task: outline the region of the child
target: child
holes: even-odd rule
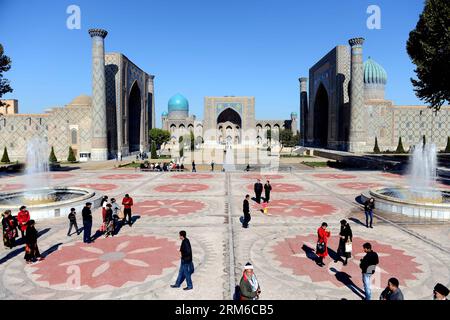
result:
[[[71,234],[72,227],[75,227],[75,232],[76,230],[77,235],[79,235],[79,230],[77,224],[76,217],[76,213],[75,208],[71,208],[68,217],[70,223],[69,225],[69,229],[67,235],[67,236],[71,236],[70,232]]]

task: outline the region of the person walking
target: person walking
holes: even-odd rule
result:
[[[323,260],[328,254],[327,245],[328,239],[331,235],[330,231],[327,230],[328,226],[327,222],[323,222],[321,226],[321,227],[318,228],[317,233],[318,237],[316,249],[316,254],[318,257],[317,261],[316,259],[316,264],[321,267],[325,266],[324,262],[323,264]]]
[[[339,243],[337,251],[337,255],[339,260],[343,260],[340,258],[345,255],[345,261],[343,261],[343,266],[347,265],[348,260],[351,256],[351,250],[347,250],[347,247],[350,247],[352,242],[352,231],[350,226],[348,222],[344,219],[340,221],[341,226],[340,228],[339,239]],[[333,262],[338,263],[338,259]]]
[[[122,201],[122,205],[124,206],[124,219],[122,220],[124,224],[127,223],[127,216],[128,218],[128,223],[131,228],[132,224],[132,217],[131,219],[132,211],[132,206],[134,205],[133,200],[129,195],[130,194],[125,194],[125,196]]]
[[[240,289],[240,300],[258,300],[261,293],[261,289],[258,281],[254,273],[254,269],[252,264],[248,262],[244,268],[243,274],[241,278],[239,287]]]
[[[243,202],[243,212],[244,216],[243,223],[243,228],[248,228],[248,225],[251,220],[250,209],[249,200],[251,195],[247,194]]]
[[[83,228],[83,242],[86,243],[92,243],[91,239],[92,221],[92,216],[91,207],[92,205],[89,201],[82,210]]]
[[[380,300],[404,300],[404,297],[402,292],[399,287],[399,280],[395,278],[391,278],[388,280],[388,284],[387,286],[383,291],[380,296]]]
[[[263,190],[263,186],[259,179],[257,179],[257,181],[254,185],[254,189],[256,201],[258,203],[262,202],[261,201],[261,195]]]
[[[26,237],[25,236],[25,232],[27,228],[27,224],[30,219],[30,215],[28,210],[26,210],[26,206],[21,206],[17,215],[17,220],[21,234],[22,238]]]
[[[25,255],[24,259],[26,260],[27,264],[31,264],[37,260],[40,261],[44,259],[41,256],[38,247],[37,243],[38,235],[37,231],[35,228],[35,221],[33,220],[29,220],[27,224],[27,227],[25,237]]]
[[[69,222],[69,229],[67,235],[67,236],[71,236],[71,231],[73,226],[78,236],[79,234],[79,230],[77,225],[76,216],[76,212],[75,208],[71,208],[68,216]]]
[[[113,216],[113,212],[111,203],[109,203],[106,205],[105,224],[105,238],[107,238],[109,236],[113,236],[114,230]]]
[[[449,289],[447,287],[440,283],[437,283],[434,288],[433,293],[433,299],[436,300],[447,300],[447,297],[449,293]]]
[[[181,263],[178,276],[175,284],[170,286],[173,288],[179,288],[185,279],[188,286],[182,289],[184,290],[192,290],[193,286],[191,276],[194,272],[194,266],[192,260],[192,250],[191,245],[189,240],[186,236],[186,231],[179,231],[179,237],[182,242],[180,248]]]
[[[270,195],[272,188],[272,187],[269,180],[267,180],[265,186],[264,184],[265,198],[265,202],[269,203],[270,199]]]
[[[373,251],[370,243],[363,243],[363,251],[367,254],[360,261],[360,266],[362,273],[362,278],[364,286],[365,296],[365,300],[371,300],[371,277],[375,272],[376,266],[379,262],[379,258],[377,253]]]
[[[211,162],[211,171],[214,171],[214,166],[215,164],[213,159]]]
[[[11,210],[7,210],[1,215],[3,216],[2,220],[3,234],[3,241],[5,248],[7,248],[11,249],[15,246],[15,242],[17,235],[17,223],[15,219],[12,215]]]
[[[117,203],[116,199],[115,198],[111,198],[111,208],[113,212],[113,220],[114,230],[116,230],[120,217],[122,214],[121,208],[120,207]]]
[[[192,162],[192,172],[196,172],[196,167],[194,159]]]
[[[364,203],[364,207],[366,219],[366,227],[369,228],[373,228],[372,224],[373,222],[373,216],[374,202],[374,198],[371,198],[365,201],[367,202]],[[370,227],[369,224],[369,219],[370,221]]]

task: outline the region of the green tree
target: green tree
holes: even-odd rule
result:
[[[418,79],[411,79],[417,97],[429,104],[431,108],[438,110],[446,101],[450,102],[450,18],[450,6],[448,0],[426,0],[424,9],[420,17],[415,29],[410,32],[407,44],[407,51],[412,61],[416,66],[415,72]]]
[[[179,154],[179,155],[181,159],[184,155],[184,149],[182,145],[180,145]]]
[[[69,152],[67,160],[69,162],[75,162],[77,161],[76,158],[75,154],[72,148],[73,147],[69,147]]]
[[[195,139],[193,131],[190,131],[190,150],[193,151],[195,150]]]
[[[9,156],[7,151],[7,147],[5,145],[3,155],[1,159],[1,162],[4,163],[10,163],[10,161]]]
[[[156,159],[158,158],[157,153],[156,142],[154,141],[152,141],[151,146],[151,159]]]
[[[170,132],[168,131],[157,128],[152,128],[149,132],[149,136],[150,140],[155,142],[156,144],[157,149],[160,149],[162,145],[170,141]]]
[[[377,154],[381,153],[380,149],[378,144],[377,137],[375,137],[375,144],[373,150],[374,153]]]
[[[447,140],[447,144],[445,149],[444,152],[446,153],[450,153],[450,135]]]
[[[423,142],[422,140],[423,144],[423,147],[425,147],[426,143],[426,137],[424,134],[422,138]]]
[[[8,56],[4,55],[4,49],[2,45],[0,43],[0,99],[4,94],[13,92],[13,89],[11,88],[9,80],[5,78],[3,78],[3,73],[4,73],[10,70],[11,66],[11,60]],[[0,101],[0,106],[6,105]]]
[[[406,153],[406,151],[405,151],[402,143],[402,139],[403,138],[399,137],[398,146],[397,145],[396,153]]]
[[[49,162],[52,163],[56,163],[58,162],[54,151],[54,147],[52,146],[49,158]]]
[[[271,145],[272,133],[271,129],[268,129],[266,132],[266,138],[268,142],[269,146]]]

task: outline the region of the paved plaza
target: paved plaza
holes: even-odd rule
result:
[[[383,219],[375,219],[373,230],[365,227],[364,215],[355,199],[363,191],[369,188],[402,184],[405,176],[375,171],[344,171],[328,168],[324,169],[264,173],[250,172],[198,172],[158,173],[119,169],[101,170],[81,170],[48,173],[51,185],[75,186],[94,189],[99,193],[120,199],[128,192],[134,199],[133,215],[135,219],[133,227],[123,226],[117,236],[106,238],[102,236],[91,244],[83,244],[82,235],[67,237],[68,221],[66,212],[59,218],[37,221],[36,227],[40,235],[38,242],[41,253],[46,256],[46,260],[30,265],[25,264],[23,243],[12,249],[0,248],[0,299],[205,299],[230,300],[235,285],[239,283],[244,265],[249,261],[253,264],[262,289],[261,300],[278,299],[361,299],[363,291],[359,262],[363,255],[362,244],[368,240],[380,257],[380,265],[374,278],[373,299],[377,299],[390,277],[397,277],[406,299],[432,299],[433,286],[438,282],[448,284],[450,272],[450,236],[448,224],[418,225],[403,224],[399,227]],[[195,271],[193,278],[194,290],[170,289],[178,274],[180,241],[177,234],[181,230],[186,230],[193,249]],[[263,214],[259,205],[252,201],[251,208],[252,218],[249,229],[243,229],[239,219],[242,214],[242,202],[246,193],[252,194],[255,178],[269,179],[273,187],[268,215]],[[353,229],[353,257],[347,266],[333,262],[338,240],[339,220],[346,218]],[[322,268],[313,262],[317,229],[324,220],[328,223],[332,236],[329,243],[330,256],[325,259],[326,266]],[[0,178],[0,192],[25,188],[27,176],[6,175]],[[101,209],[94,209],[93,234],[101,224]],[[82,225],[81,212],[77,213],[78,226]],[[15,215],[18,208],[12,208]]]

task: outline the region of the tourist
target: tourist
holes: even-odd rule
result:
[[[256,277],[254,273],[254,269],[251,263],[247,263],[244,268],[243,275],[240,281],[240,286],[239,284],[240,292],[240,300],[255,300],[259,299],[261,292],[260,286]]]
[[[29,220],[27,224],[27,227],[25,237],[25,255],[24,259],[26,260],[27,264],[31,264],[31,263],[36,261],[36,259],[39,261],[43,260],[41,257],[38,247],[37,243],[38,235],[37,231],[35,228],[35,221],[33,220]]]
[[[254,185],[254,189],[256,201],[258,203],[262,202],[261,201],[261,195],[263,190],[263,186],[259,179],[257,179],[257,181]]]
[[[127,223],[127,216],[128,218],[128,223],[131,228],[132,224],[132,219],[131,217],[132,213],[131,209],[134,203],[133,204],[133,199],[128,195],[130,194],[125,194],[125,196],[122,201],[122,205],[124,206],[124,218],[122,221],[124,224]]]
[[[26,210],[26,206],[21,206],[17,215],[17,220],[22,237],[23,239],[25,236],[25,232],[27,228],[28,221],[30,221],[30,215],[28,210]]]
[[[119,220],[121,215],[122,215],[121,208],[117,203],[115,198],[111,198],[111,208],[113,212],[113,218],[114,230],[116,229]]]
[[[71,236],[70,232],[71,234],[72,227],[74,227],[77,234],[78,236],[79,234],[79,230],[77,225],[76,216],[76,212],[75,208],[71,208],[68,216],[69,222],[69,229],[67,235],[67,236]]]
[[[106,205],[105,224],[105,238],[106,238],[111,235],[112,237],[114,232],[114,231],[113,212],[111,203],[109,203]]]
[[[373,220],[374,199],[375,198],[371,198],[365,201],[364,205],[366,220],[366,227],[369,228],[373,228],[372,224]],[[369,224],[369,217],[370,219],[370,227]]]
[[[82,210],[83,228],[84,233],[83,234],[83,242],[86,243],[91,243],[91,239],[92,221],[92,216],[91,207],[92,205],[89,201]]]
[[[245,171],[249,172],[250,170],[250,166],[251,165],[247,164]]]
[[[182,162],[180,166],[178,168],[178,164],[177,166],[177,170],[180,169],[178,170],[184,171],[185,168],[183,163]]]
[[[247,194],[243,202],[243,212],[244,216],[243,221],[243,228],[248,228],[248,225],[251,220],[250,209],[249,200],[251,195]]]
[[[192,290],[193,286],[191,276],[194,272],[194,266],[192,260],[192,250],[190,242],[188,238],[186,238],[186,231],[179,231],[179,237],[182,242],[180,248],[181,263],[178,276],[175,284],[170,286],[173,288],[179,288],[185,279],[188,286],[182,290]]]
[[[387,286],[383,291],[380,296],[380,300],[404,300],[403,294],[399,287],[399,283],[398,279],[394,278],[390,278],[388,281],[388,285]]]
[[[264,184],[265,198],[265,202],[269,203],[271,190],[272,190],[272,185],[271,187],[270,183],[268,179],[265,185]]]
[[[211,171],[214,171],[214,166],[215,164],[213,159],[211,162]]]
[[[3,240],[5,248],[7,248],[12,249],[15,245],[15,240],[17,236],[17,223],[15,219],[12,215],[11,210],[7,210],[1,215],[3,216],[2,220],[3,234]]]
[[[106,212],[108,201],[108,196],[104,195],[102,199],[100,204],[102,208],[102,224],[100,228],[100,231],[103,232],[106,230],[105,217],[106,219]]]
[[[340,235],[339,242],[339,243],[337,251],[337,259],[333,262],[337,263],[338,259],[342,261],[341,257],[345,255],[345,261],[343,261],[343,266],[347,265],[348,260],[351,256],[351,250],[346,250],[351,246],[352,240],[352,231],[350,226],[348,222],[344,219],[340,221],[341,226],[340,229],[339,237]]]
[[[365,300],[371,300],[371,277],[375,272],[376,266],[379,262],[379,259],[377,253],[373,251],[370,243],[365,243],[363,246],[363,251],[367,254],[360,261],[360,266],[362,273],[362,278],[364,286],[365,294]]]
[[[440,283],[437,283],[434,288],[433,293],[433,299],[436,300],[447,300],[447,297],[449,293],[449,289],[447,287]]]
[[[196,172],[196,167],[194,159],[192,162],[192,172]]]
[[[316,264],[321,267],[325,266],[324,262],[323,264],[323,260],[328,254],[327,245],[328,239],[331,235],[330,231],[327,230],[328,226],[327,222],[323,222],[321,226],[322,227],[319,227],[317,231],[318,237],[316,249],[316,254],[318,257],[316,261]]]

